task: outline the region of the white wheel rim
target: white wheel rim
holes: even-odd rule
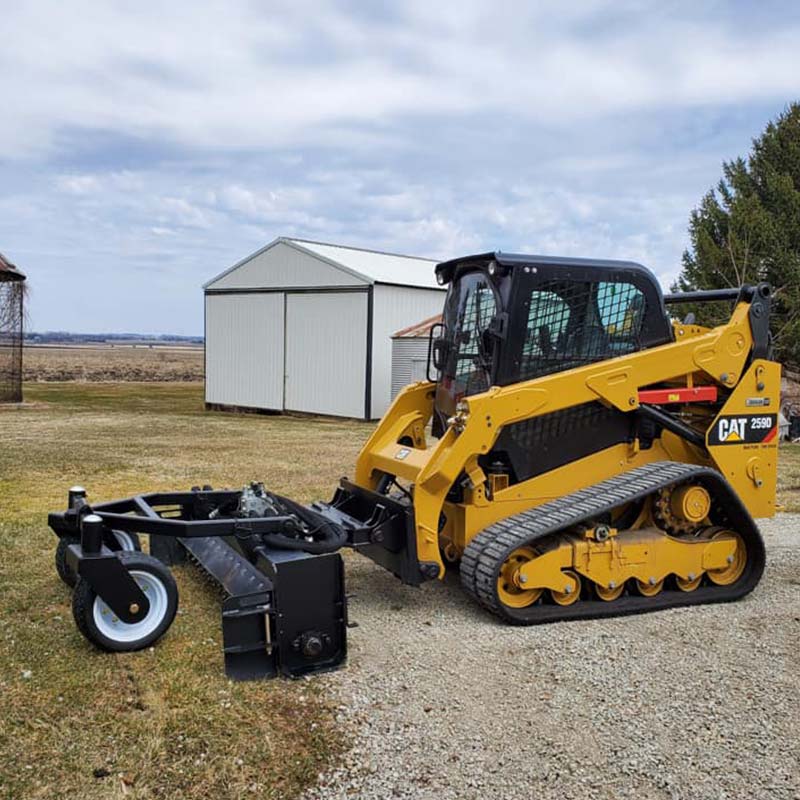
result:
[[[151,573],[132,569],[130,574],[147,597],[150,605],[147,615],[139,622],[131,623],[122,622],[100,596],[95,598],[93,609],[94,622],[99,632],[107,638],[116,642],[130,643],[145,638],[156,630],[166,616],[168,605],[168,594],[163,582]]]
[[[132,537],[126,531],[113,530],[112,532],[118,543],[122,551],[129,552],[134,552],[136,549]]]

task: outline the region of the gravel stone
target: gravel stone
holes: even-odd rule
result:
[[[352,747],[337,768],[323,776],[305,800],[344,798],[490,799],[515,797],[559,800],[628,797],[677,800],[759,798],[798,800],[800,791],[800,515],[782,514],[759,525],[767,543],[768,565],[762,581],[753,593],[738,603],[669,610],[631,617],[520,628],[503,625],[462,594],[455,569],[444,583],[428,582],[418,589],[405,586],[368,560],[356,555],[346,557],[350,618],[360,624],[349,631],[350,658],[346,669],[316,678],[337,704],[339,724]]]

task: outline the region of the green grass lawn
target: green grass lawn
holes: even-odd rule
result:
[[[332,716],[314,681],[233,683],[224,678],[218,596],[191,566],[175,568],[181,595],[179,614],[167,636],[155,647],[137,654],[99,654],[81,638],[72,621],[69,590],[56,576],[52,563],[55,538],[46,525],[46,511],[64,508],[67,488],[78,481],[88,488],[90,499],[110,499],[139,491],[189,487],[194,484],[237,487],[251,479],[262,479],[271,488],[302,500],[329,497],[339,477],[348,472],[371,427],[364,423],[204,412],[201,384],[51,384],[26,386],[26,406],[0,412],[0,601],[3,611],[0,620],[0,798],[207,798],[292,796],[313,780],[340,750]]]
[[[303,501],[329,497],[340,476],[351,472],[354,459],[372,427],[359,422],[204,412],[201,384],[76,384],[28,385],[25,407],[0,411],[0,602],[3,610],[0,619],[0,796],[7,798],[195,798],[282,797],[295,795],[341,752],[332,713],[314,680],[234,684],[224,679],[218,599],[193,567],[176,568],[181,597],[179,615],[167,636],[154,648],[137,654],[99,654],[83,640],[72,622],[69,590],[57,578],[52,563],[55,538],[46,526],[46,511],[65,507],[67,487],[80,481],[93,499],[110,499],[141,491],[190,487],[194,484],[237,487],[252,479],[263,480],[270,488]],[[800,511],[800,445],[782,447],[779,497],[788,510]]]

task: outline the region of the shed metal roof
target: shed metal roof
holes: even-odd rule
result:
[[[279,237],[267,245],[213,278],[203,286],[207,288],[226,275],[277,244],[282,243],[320,259],[366,282],[435,289],[442,289],[437,282],[434,269],[436,260],[360,248],[286,237]]]
[[[391,338],[428,338],[431,328],[435,325],[441,323],[443,318],[442,314],[438,314],[394,333]]]
[[[430,259],[352,247],[348,247],[298,239],[289,239],[288,242],[342,266],[373,283],[387,283],[441,289],[436,280],[434,268],[437,261]]]

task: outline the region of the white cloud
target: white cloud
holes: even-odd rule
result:
[[[59,190],[70,194],[79,195],[87,195],[95,193],[100,187],[100,182],[96,175],[64,175],[56,177],[56,185]]]
[[[320,144],[333,128],[344,138],[344,125],[373,125],[372,138],[379,142],[402,117],[512,112],[518,117],[557,125],[607,114],[702,105],[724,105],[768,98],[781,99],[800,90],[800,26],[790,18],[770,26],[748,24],[747,14],[724,14],[724,6],[701,16],[693,5],[661,7],[632,3],[530,4],[525,2],[409,3],[395,9],[400,19],[359,18],[329,2],[271,4],[267,15],[244,1],[198,5],[181,2],[149,7],[85,2],[16,4],[4,10],[5,30],[0,87],[10,110],[0,131],[0,152],[10,155],[57,147],[61,130],[90,128],[140,137],[164,137],[181,145],[227,148]]]
[[[740,5],[594,0],[572,3],[407,0],[387,7],[327,0],[288,0],[263,6],[242,0],[161,4],[43,3],[35,0],[4,8],[0,84],[6,112],[0,131],[0,243],[36,282],[34,325],[84,328],[89,307],[93,325],[122,330],[142,325],[141,309],[153,317],[151,329],[198,332],[202,315],[199,284],[276,235],[296,235],[438,257],[491,248],[636,259],[653,266],[667,283],[674,276],[685,241],[687,213],[717,177],[721,160],[742,153],[767,119],[800,93],[800,15],[791,4]]]

